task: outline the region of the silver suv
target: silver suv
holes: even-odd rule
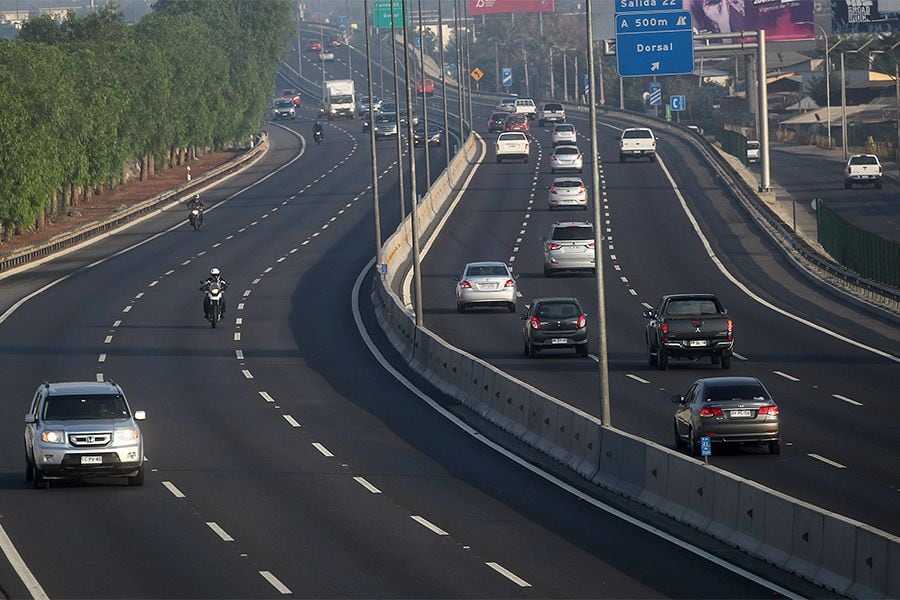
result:
[[[77,382],[43,383],[37,389],[25,418],[24,442],[26,465],[26,479],[33,482],[35,488],[48,488],[50,479],[96,477],[127,477],[129,486],[141,486],[144,481],[144,460],[142,435],[137,422],[146,419],[145,411],[132,411],[120,386],[111,382]]]
[[[596,265],[596,255],[593,225],[589,222],[557,222],[552,225],[548,236],[539,238],[544,245],[544,275],[549,277],[558,272],[569,271],[588,271],[594,274]]]

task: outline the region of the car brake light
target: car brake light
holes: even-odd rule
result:
[[[715,407],[712,408],[708,407],[702,407],[699,413],[700,417],[705,417],[714,416],[719,417],[723,416],[723,412],[721,408]]]
[[[883,175],[883,168],[880,164],[879,167],[879,175]]]
[[[513,279],[509,279],[505,282],[504,287],[504,288],[508,288],[514,286],[515,284],[514,280]]]
[[[595,247],[595,243],[593,242],[589,242],[586,246],[587,248],[594,249]]]
[[[550,189],[551,194],[552,193],[556,193],[557,191],[556,185],[552,185]]]
[[[730,318],[727,321],[727,337],[729,341],[733,340],[733,322]]]
[[[580,188],[579,192],[582,193],[586,193],[586,188],[583,184]]]
[[[561,245],[553,242],[549,242],[548,244],[547,242],[547,250],[556,250],[561,248]]]
[[[663,322],[660,324],[660,328],[662,335],[662,341],[667,343],[668,339],[668,335],[669,327],[667,323]]]
[[[585,327],[586,323],[586,315],[582,313],[582,314],[579,315],[577,322],[577,328],[581,328]]]
[[[779,410],[777,405],[771,405],[769,406],[763,406],[758,409],[758,414],[764,414],[772,416],[779,416]]]
[[[540,329],[541,325],[540,320],[536,317],[532,317],[530,321],[531,327],[534,329]]]
[[[463,288],[472,289],[471,283],[466,280],[462,280],[459,285]]]

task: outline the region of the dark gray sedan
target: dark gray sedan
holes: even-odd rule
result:
[[[712,444],[751,444],[767,445],[771,454],[779,454],[781,450],[780,423],[779,409],[771,395],[758,378],[751,377],[717,377],[700,379],[694,382],[684,396],[676,395],[670,399],[677,405],[674,417],[676,449],[689,449],[693,456],[700,455],[700,437],[709,436]]]

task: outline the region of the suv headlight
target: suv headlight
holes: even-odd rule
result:
[[[125,429],[115,429],[115,443],[127,443],[136,441],[140,438],[140,434],[137,428],[129,428]]]
[[[41,440],[46,443],[55,444],[65,444],[65,433],[62,431],[44,431],[41,435]]]

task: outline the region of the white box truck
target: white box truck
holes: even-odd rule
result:
[[[322,93],[325,114],[329,120],[339,117],[353,119],[356,113],[355,104],[355,95],[354,82],[348,78],[343,80],[327,80],[323,82],[323,95]]]

